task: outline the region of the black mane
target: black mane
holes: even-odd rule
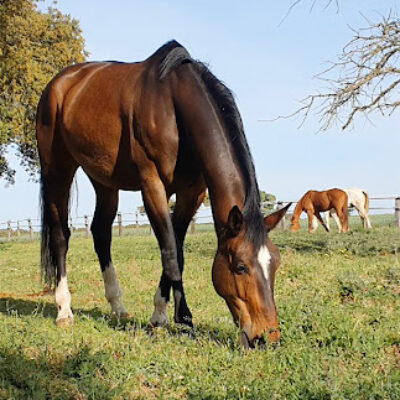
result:
[[[185,63],[190,63],[194,62],[189,53],[185,48],[176,41],[172,40],[160,48],[155,54],[159,55],[159,51],[162,59],[159,68],[159,76],[161,80],[165,78],[169,73],[173,69]]]
[[[247,228],[246,233],[247,238],[257,247],[261,247],[265,243],[266,237],[266,229],[260,209],[260,200],[259,189],[256,178],[254,165],[244,131],[243,123],[232,93],[219,79],[215,77],[204,63],[192,59],[190,55],[186,49],[176,41],[170,41],[160,48],[155,54],[160,55],[162,59],[160,63],[160,79],[165,78],[171,70],[184,63],[192,63],[199,74],[208,92],[214,100],[226,129],[226,132],[230,138],[245,183],[246,193],[244,206],[242,212],[245,219]]]

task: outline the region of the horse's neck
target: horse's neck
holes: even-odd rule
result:
[[[298,203],[297,203],[292,215],[293,220],[298,220],[302,212],[303,208],[303,201],[302,203],[303,198],[301,198]]]
[[[222,225],[226,223],[230,211],[235,204],[242,210],[244,203],[246,190],[241,172],[230,140],[224,130],[225,129],[214,103],[199,81],[191,75],[189,70],[185,74],[180,75],[179,81],[175,87],[174,98],[181,120],[194,146],[197,156],[200,160],[204,177],[209,191],[215,225],[218,233]]]
[[[242,176],[240,172],[232,150],[228,143],[215,132],[208,135],[202,134],[204,142],[210,143],[205,149],[203,145],[198,146],[197,152],[203,166],[203,172],[209,192],[215,226],[218,234],[227,221],[229,212],[235,205],[242,209],[244,205],[245,197],[245,189]],[[193,130],[192,135],[195,136],[199,133]]]

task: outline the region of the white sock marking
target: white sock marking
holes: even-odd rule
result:
[[[73,318],[72,310],[70,306],[71,302],[71,296],[68,288],[67,277],[65,276],[59,280],[55,293],[55,300],[58,307],[58,311],[57,320],[68,318]]]
[[[102,274],[105,288],[105,296],[110,304],[111,308],[111,313],[119,316],[122,314],[128,314],[121,300],[122,293],[120,289],[113,265],[110,263],[106,268]]]
[[[168,303],[164,297],[162,297],[160,288],[158,288],[154,297],[154,311],[150,320],[151,324],[155,326],[163,326],[167,324],[168,322],[168,318],[166,312]]]
[[[260,265],[265,278],[268,283],[269,281],[269,269],[271,257],[270,253],[267,247],[268,246],[262,246],[259,251],[258,256],[258,261]]]

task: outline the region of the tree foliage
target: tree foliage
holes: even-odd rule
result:
[[[272,212],[274,208],[274,204],[276,201],[276,196],[261,190],[259,191],[260,195],[261,207],[261,211],[264,213],[268,213]]]
[[[46,84],[62,69],[68,65],[84,61],[87,54],[84,50],[84,43],[78,21],[54,8],[50,8],[45,12],[37,11],[37,0],[1,0],[0,5],[0,176],[13,183],[15,171],[7,163],[7,148],[11,145],[15,145],[22,165],[33,178],[36,174],[38,163],[35,135],[35,118],[37,103]]]

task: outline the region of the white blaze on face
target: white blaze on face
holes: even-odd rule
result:
[[[259,251],[258,256],[258,261],[260,265],[265,278],[268,283],[269,281],[269,269],[271,258],[271,256],[267,246],[262,246]]]

